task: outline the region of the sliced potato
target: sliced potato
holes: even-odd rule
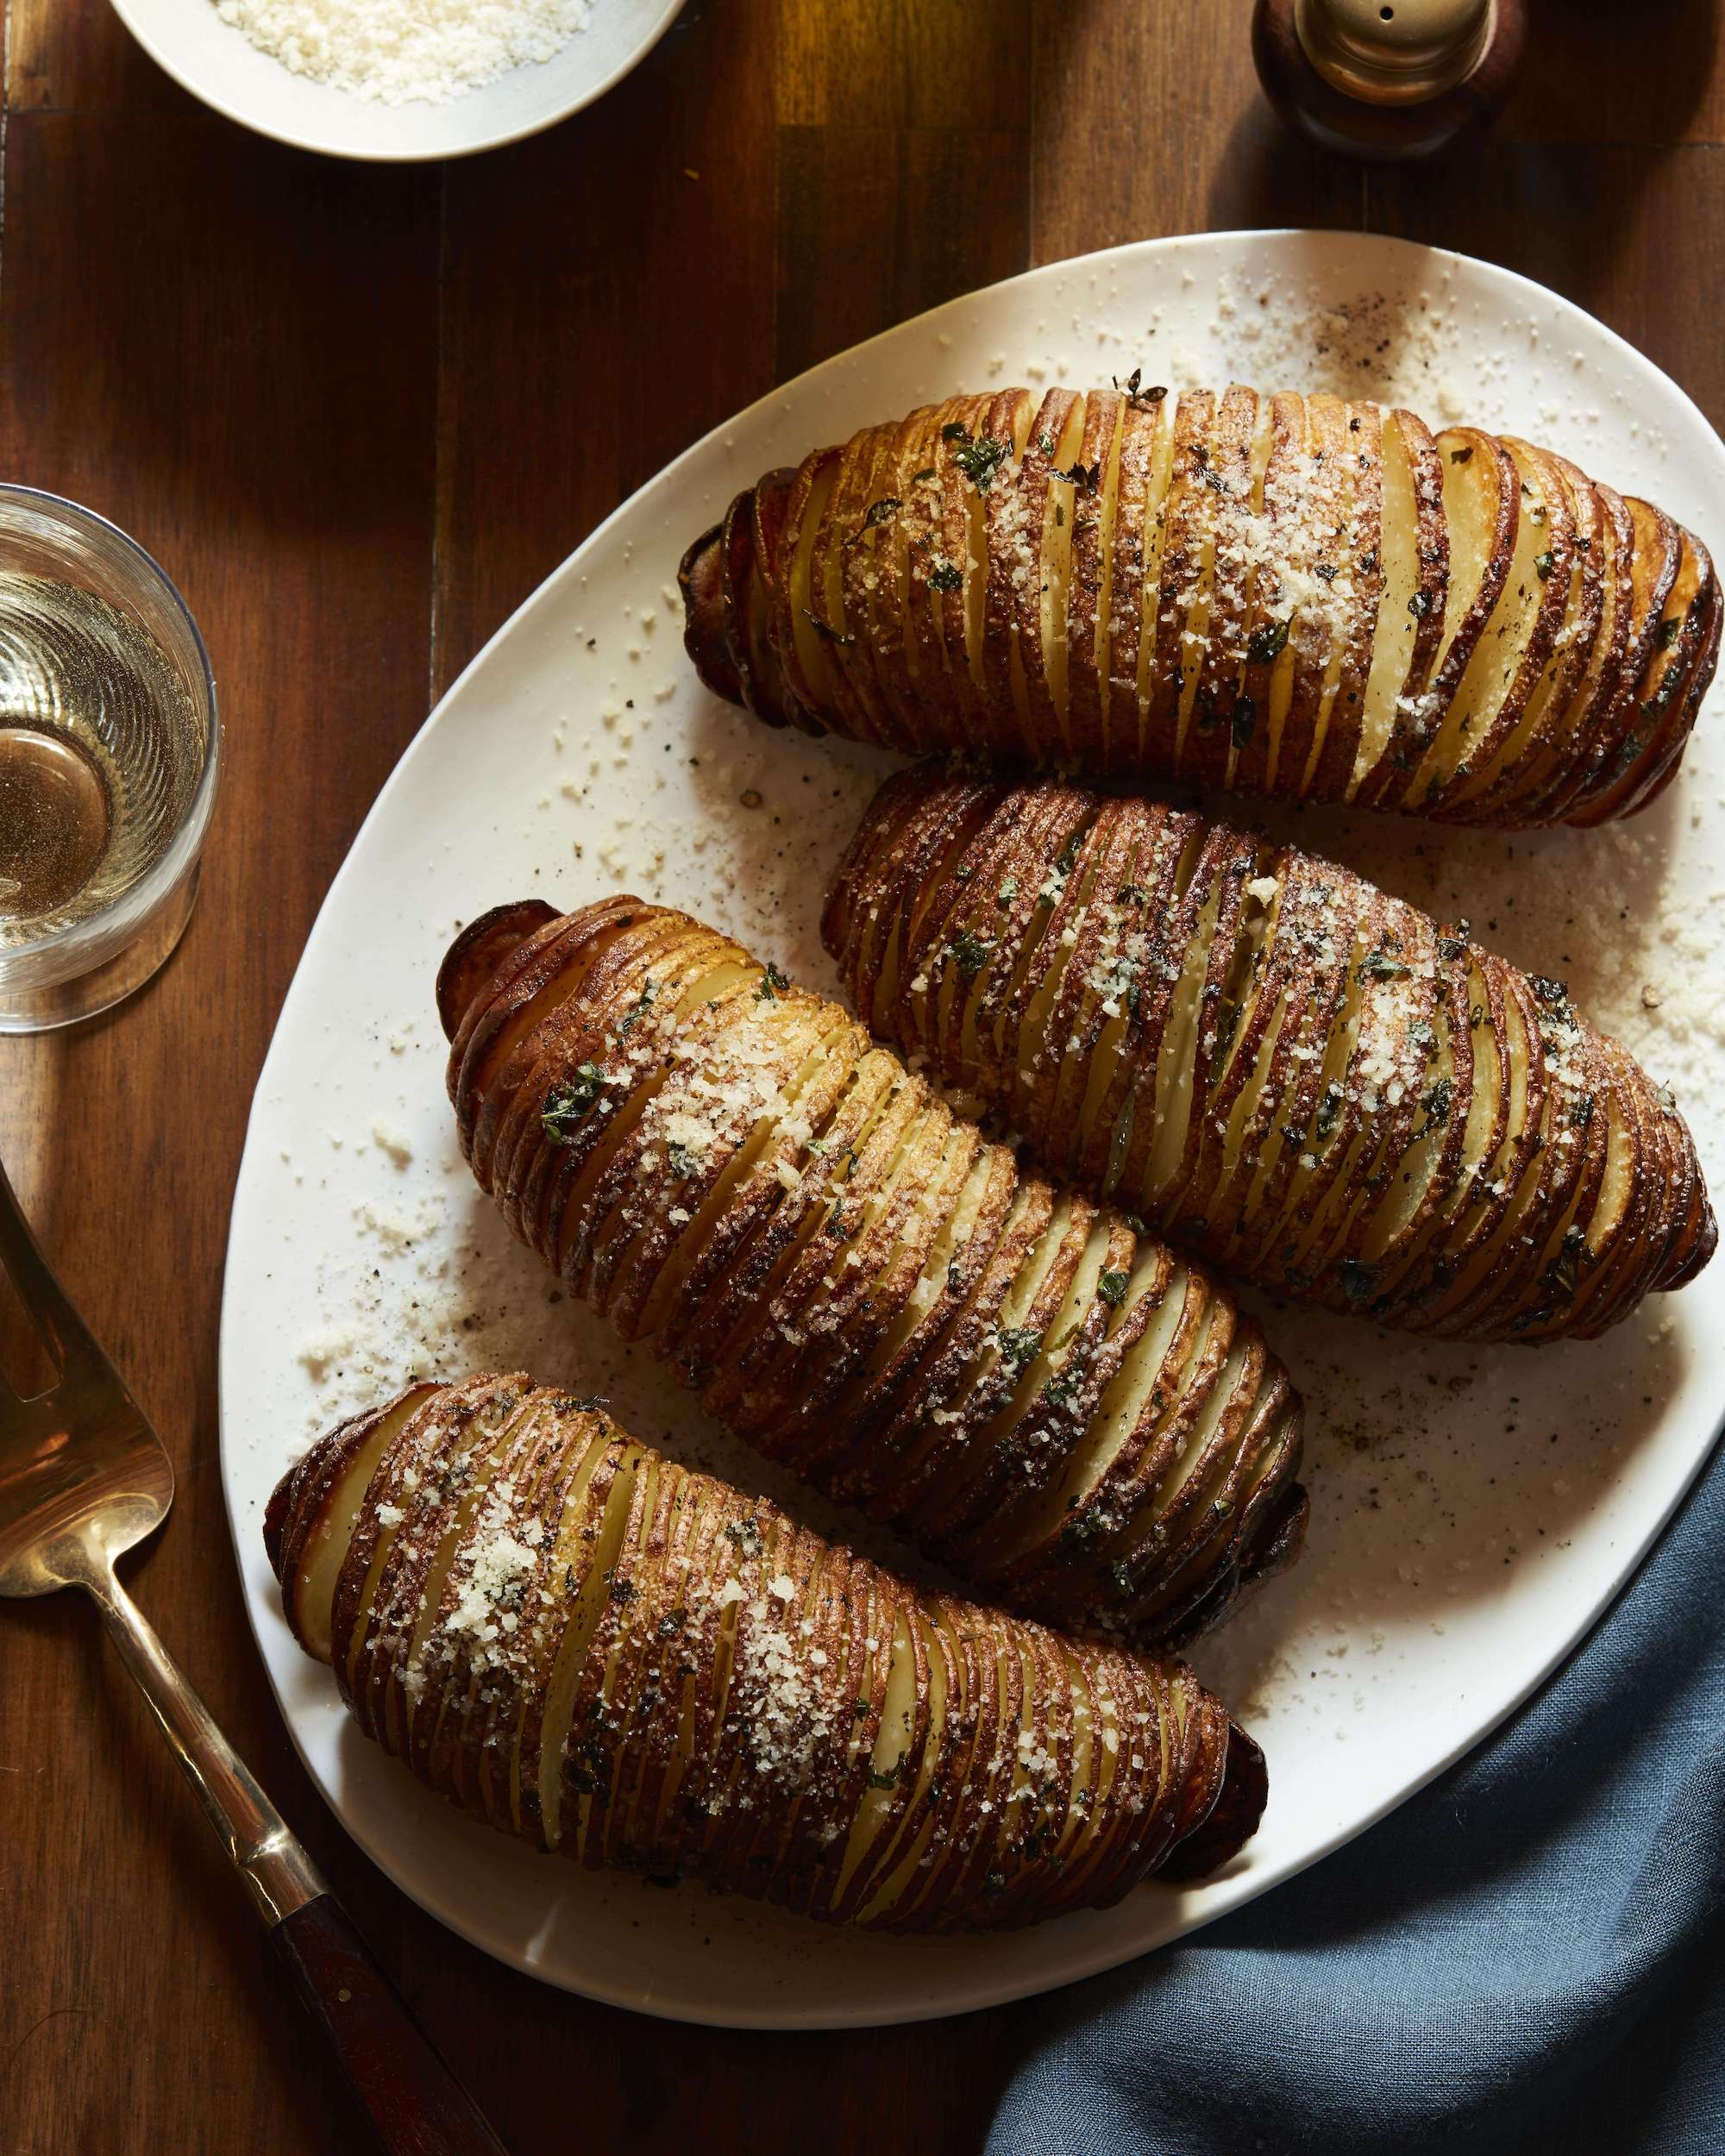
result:
[[[517,1235],[628,1338],[648,1339],[737,1433],[829,1492],[891,1521],[975,1585],[1043,1618],[1150,1641],[1187,1637],[1295,1548],[1302,1520],[1299,1406],[1260,1332],[1195,1268],[1175,1264],[1117,1213],[1024,1173],[837,1006],[805,993],[688,917],[622,898],[560,920],[531,906],[509,908],[467,931],[444,965],[438,1005],[453,1038],[449,1083],[467,1159]],[[948,972],[950,987],[969,962],[967,944]]]
[[[332,1664],[346,1702],[367,1733],[477,1821],[590,1865],[621,1865],[773,1901],[817,1918],[903,1931],[1016,1927],[1079,1907],[1107,1906],[1159,1871],[1192,1878],[1227,1862],[1255,1830],[1266,1790],[1262,1754],[1183,1664],[1070,1639],[949,1595],[928,1595],[724,1484],[649,1451],[587,1402],[512,1374],[421,1386],[316,1445],[273,1495],[264,1532],[291,1626],[310,1654]]]
[[[1433,437],[1413,414],[1334,397],[1143,387],[1138,375],[1107,390],[957,397],[811,455],[795,474],[770,473],[688,549],[681,570],[687,649],[709,686],[768,718],[916,753],[963,745],[1101,772],[1187,777],[1251,794],[1347,802],[1466,824],[1597,823],[1641,807],[1671,779],[1716,666],[1725,606],[1705,548],[1649,504],[1623,499],[1535,445],[1462,426]]]
[[[1600,1333],[1654,1290],[1680,1286],[1708,1261],[1716,1234],[1692,1140],[1669,1094],[1577,1015],[1561,983],[1528,976],[1344,868],[1195,814],[1064,785],[991,783],[925,765],[888,780],[867,813],[829,897],[824,937],[869,1026],[918,1051],[944,1082],[1000,1117],[1049,1168],[1273,1290],[1413,1329],[1483,1339],[1541,1340]],[[1493,657],[1490,685],[1474,708],[1484,730],[1506,678],[1543,683],[1552,657]]]

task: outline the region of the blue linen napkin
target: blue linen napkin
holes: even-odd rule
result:
[[[1112,1975],[1014,2010],[1027,2047],[994,2121],[988,2156],[1716,2156],[1725,2151],[1725,1451],[1720,1452],[1612,1612],[1566,1665],[1479,1750],[1348,1848],[1189,1940]]]

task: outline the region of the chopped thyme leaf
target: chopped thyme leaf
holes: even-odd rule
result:
[[[920,469],[913,474],[913,484],[918,484],[938,478],[937,467],[926,467]]]
[[[1619,750],[1609,775],[1612,780],[1620,777],[1631,768],[1639,756],[1644,745],[1643,736],[1638,732],[1632,732],[1624,741]]]
[[[751,1517],[725,1524],[723,1532],[743,1557],[750,1558],[758,1557],[762,1552],[763,1545],[756,1520]]]
[[[1548,579],[1554,565],[1554,555],[1550,549],[1537,555],[1534,560],[1534,567],[1539,577],[1542,581]]]
[[[947,950],[962,977],[968,980],[975,977],[988,962],[992,947],[968,931],[963,932],[948,944]]]
[[[1129,403],[1135,409],[1153,406],[1164,399],[1169,392],[1164,385],[1142,386],[1142,367],[1135,367],[1124,384],[1114,379],[1114,385],[1117,390],[1124,390]]]
[[[1231,717],[1231,737],[1234,747],[1239,749],[1248,745],[1255,730],[1256,706],[1252,698],[1243,693],[1236,697]]]
[[[551,1087],[542,1106],[542,1125],[548,1138],[557,1145],[572,1144],[578,1128],[598,1103],[608,1080],[591,1060],[578,1066],[573,1079]]]
[[[1432,604],[1431,595],[1423,589],[1412,593],[1408,602],[1408,611],[1417,619],[1423,618],[1429,613]]]
[[[782,971],[775,964],[769,962],[766,966],[757,986],[756,1000],[775,1000],[779,993],[787,990],[791,984]]]
[[[624,1038],[650,1007],[661,992],[661,984],[649,980],[644,983],[638,999],[619,1022],[616,1030],[616,1037],[619,1041]]]
[[[1129,1282],[1129,1275],[1124,1271],[1109,1269],[1102,1271],[1098,1281],[1098,1291],[1103,1301],[1112,1307],[1118,1307],[1125,1299]]]
[[[968,428],[963,422],[954,421],[944,423],[941,429],[941,438],[947,442],[965,442],[969,439]]]
[[[1383,950],[1375,950],[1365,956],[1358,968],[1358,979],[1394,980],[1409,978],[1411,968]]]
[[[1261,625],[1251,636],[1246,646],[1246,657],[1251,663],[1272,663],[1286,647],[1289,637],[1289,621],[1283,619]]]
[[[1011,442],[995,437],[983,436],[973,441],[967,440],[957,444],[953,450],[953,460],[970,479],[979,492],[988,491],[1000,466],[1012,456]]]
[[[963,580],[961,570],[949,561],[942,559],[936,561],[929,572],[927,580],[932,588],[944,592],[955,592],[960,589]]]
[[[1659,649],[1667,650],[1675,642],[1682,630],[1684,616],[1679,615],[1665,617],[1659,623],[1657,639]]]
[[[1000,884],[996,893],[996,903],[1002,910],[1008,909],[1018,895],[1020,887],[1018,879],[1010,876]]]
[[[996,1337],[1000,1359],[1014,1370],[1021,1370],[1034,1357],[1042,1341],[1044,1332],[1038,1328],[1010,1327],[1001,1329]]]
[[[823,620],[806,605],[800,610],[823,641],[843,646],[850,646],[856,642],[854,636],[839,631]]]
[[[876,526],[888,520],[899,511],[903,504],[896,498],[886,497],[879,499],[870,505],[865,516],[863,525],[864,530]]]
[[[688,1146],[678,1141],[672,1140],[667,1145],[667,1157],[674,1174],[681,1179],[685,1179],[693,1173],[696,1166],[696,1156]]]
[[[1415,1139],[1423,1138],[1447,1123],[1453,1098],[1453,1081],[1449,1076],[1437,1081],[1426,1096],[1423,1104],[1426,1114],[1425,1123],[1414,1133]]]
[[[1054,436],[1044,431],[1038,438],[1036,445],[1040,454],[1045,457],[1051,457],[1055,454],[1057,444]]]
[[[1054,470],[1051,477],[1069,482],[1080,492],[1095,495],[1100,491],[1101,467],[1100,461],[1088,467],[1076,461],[1070,469],[1066,471]]]

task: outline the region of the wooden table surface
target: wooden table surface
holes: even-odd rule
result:
[[[1070,1999],[894,2032],[781,2037],[678,2029],[569,1998],[495,1965],[409,1905],[342,1838],[309,1787],[269,1697],[239,1597],[217,1482],[216,1339],[228,1213],[255,1075],[315,909],[375,793],[435,699],[493,628],[612,506],[688,442],[775,382],[914,310],[1033,263],[1162,233],[1276,224],[1371,227],[1476,252],[1546,281],[1605,318],[1725,418],[1725,345],[1711,309],[1725,237],[1725,69],[1712,0],[1543,0],[1515,101],[1492,141],[1437,171],[1371,173],[1296,147],[1270,117],[1249,66],[1246,0],[695,0],[642,69],[593,110],[521,147],[441,168],[350,166],[277,147],[204,110],[145,60],[103,0],[11,0],[6,22],[0,291],[0,469],[102,510],[154,550],[180,583],[212,649],[226,724],[225,771],[198,910],[175,962],[134,1005],[79,1031],[0,1044],[0,1150],[53,1260],[168,1441],[180,1480],[172,1524],[130,1576],[140,1599],[516,2151],[974,2150],[1013,2064],[1072,2008]],[[201,1819],[88,1611],[63,1598],[0,1614],[0,2134],[12,2156],[348,2151],[361,2139]]]

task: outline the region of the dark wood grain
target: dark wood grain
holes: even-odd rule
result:
[[[1725,235],[1725,64],[1713,0],[1534,0],[1528,67],[1487,147],[1421,174],[1367,174],[1287,139],[1250,72],[1243,0],[699,0],[638,73],[588,115],[530,144],[446,170],[342,167],[256,141],[206,114],[138,53],[104,0],[10,0],[0,261],[0,444],[7,473],[89,500],[151,545],[185,587],[216,655],[229,758],[198,913],[174,963],[133,1007],[72,1036],[0,1044],[0,1150],[58,1267],[171,1443],[181,1490],[166,1534],[129,1575],[156,1624],[331,1877],[376,1953],[518,2156],[593,2151],[975,2151],[1005,2078],[1051,2019],[1048,2005],[901,2031],[798,2037],[677,2030],[565,1997],[490,1963],[400,1898],[330,1824],[270,1704],[235,1587],[216,1470],[216,1333],[228,1209],[256,1069],[314,910],[374,792],[439,689],[566,550],[670,454],[788,373],[933,301],[1045,259],[1180,229],[1293,223],[1384,229],[1479,253],[1559,285],[1645,348],[1717,418],[1725,413],[1725,357],[1710,303]],[[138,2147],[297,2156],[354,2146],[345,2098],[130,1689],[79,1608],[45,1603],[0,1611],[0,2101],[8,2156]]]

